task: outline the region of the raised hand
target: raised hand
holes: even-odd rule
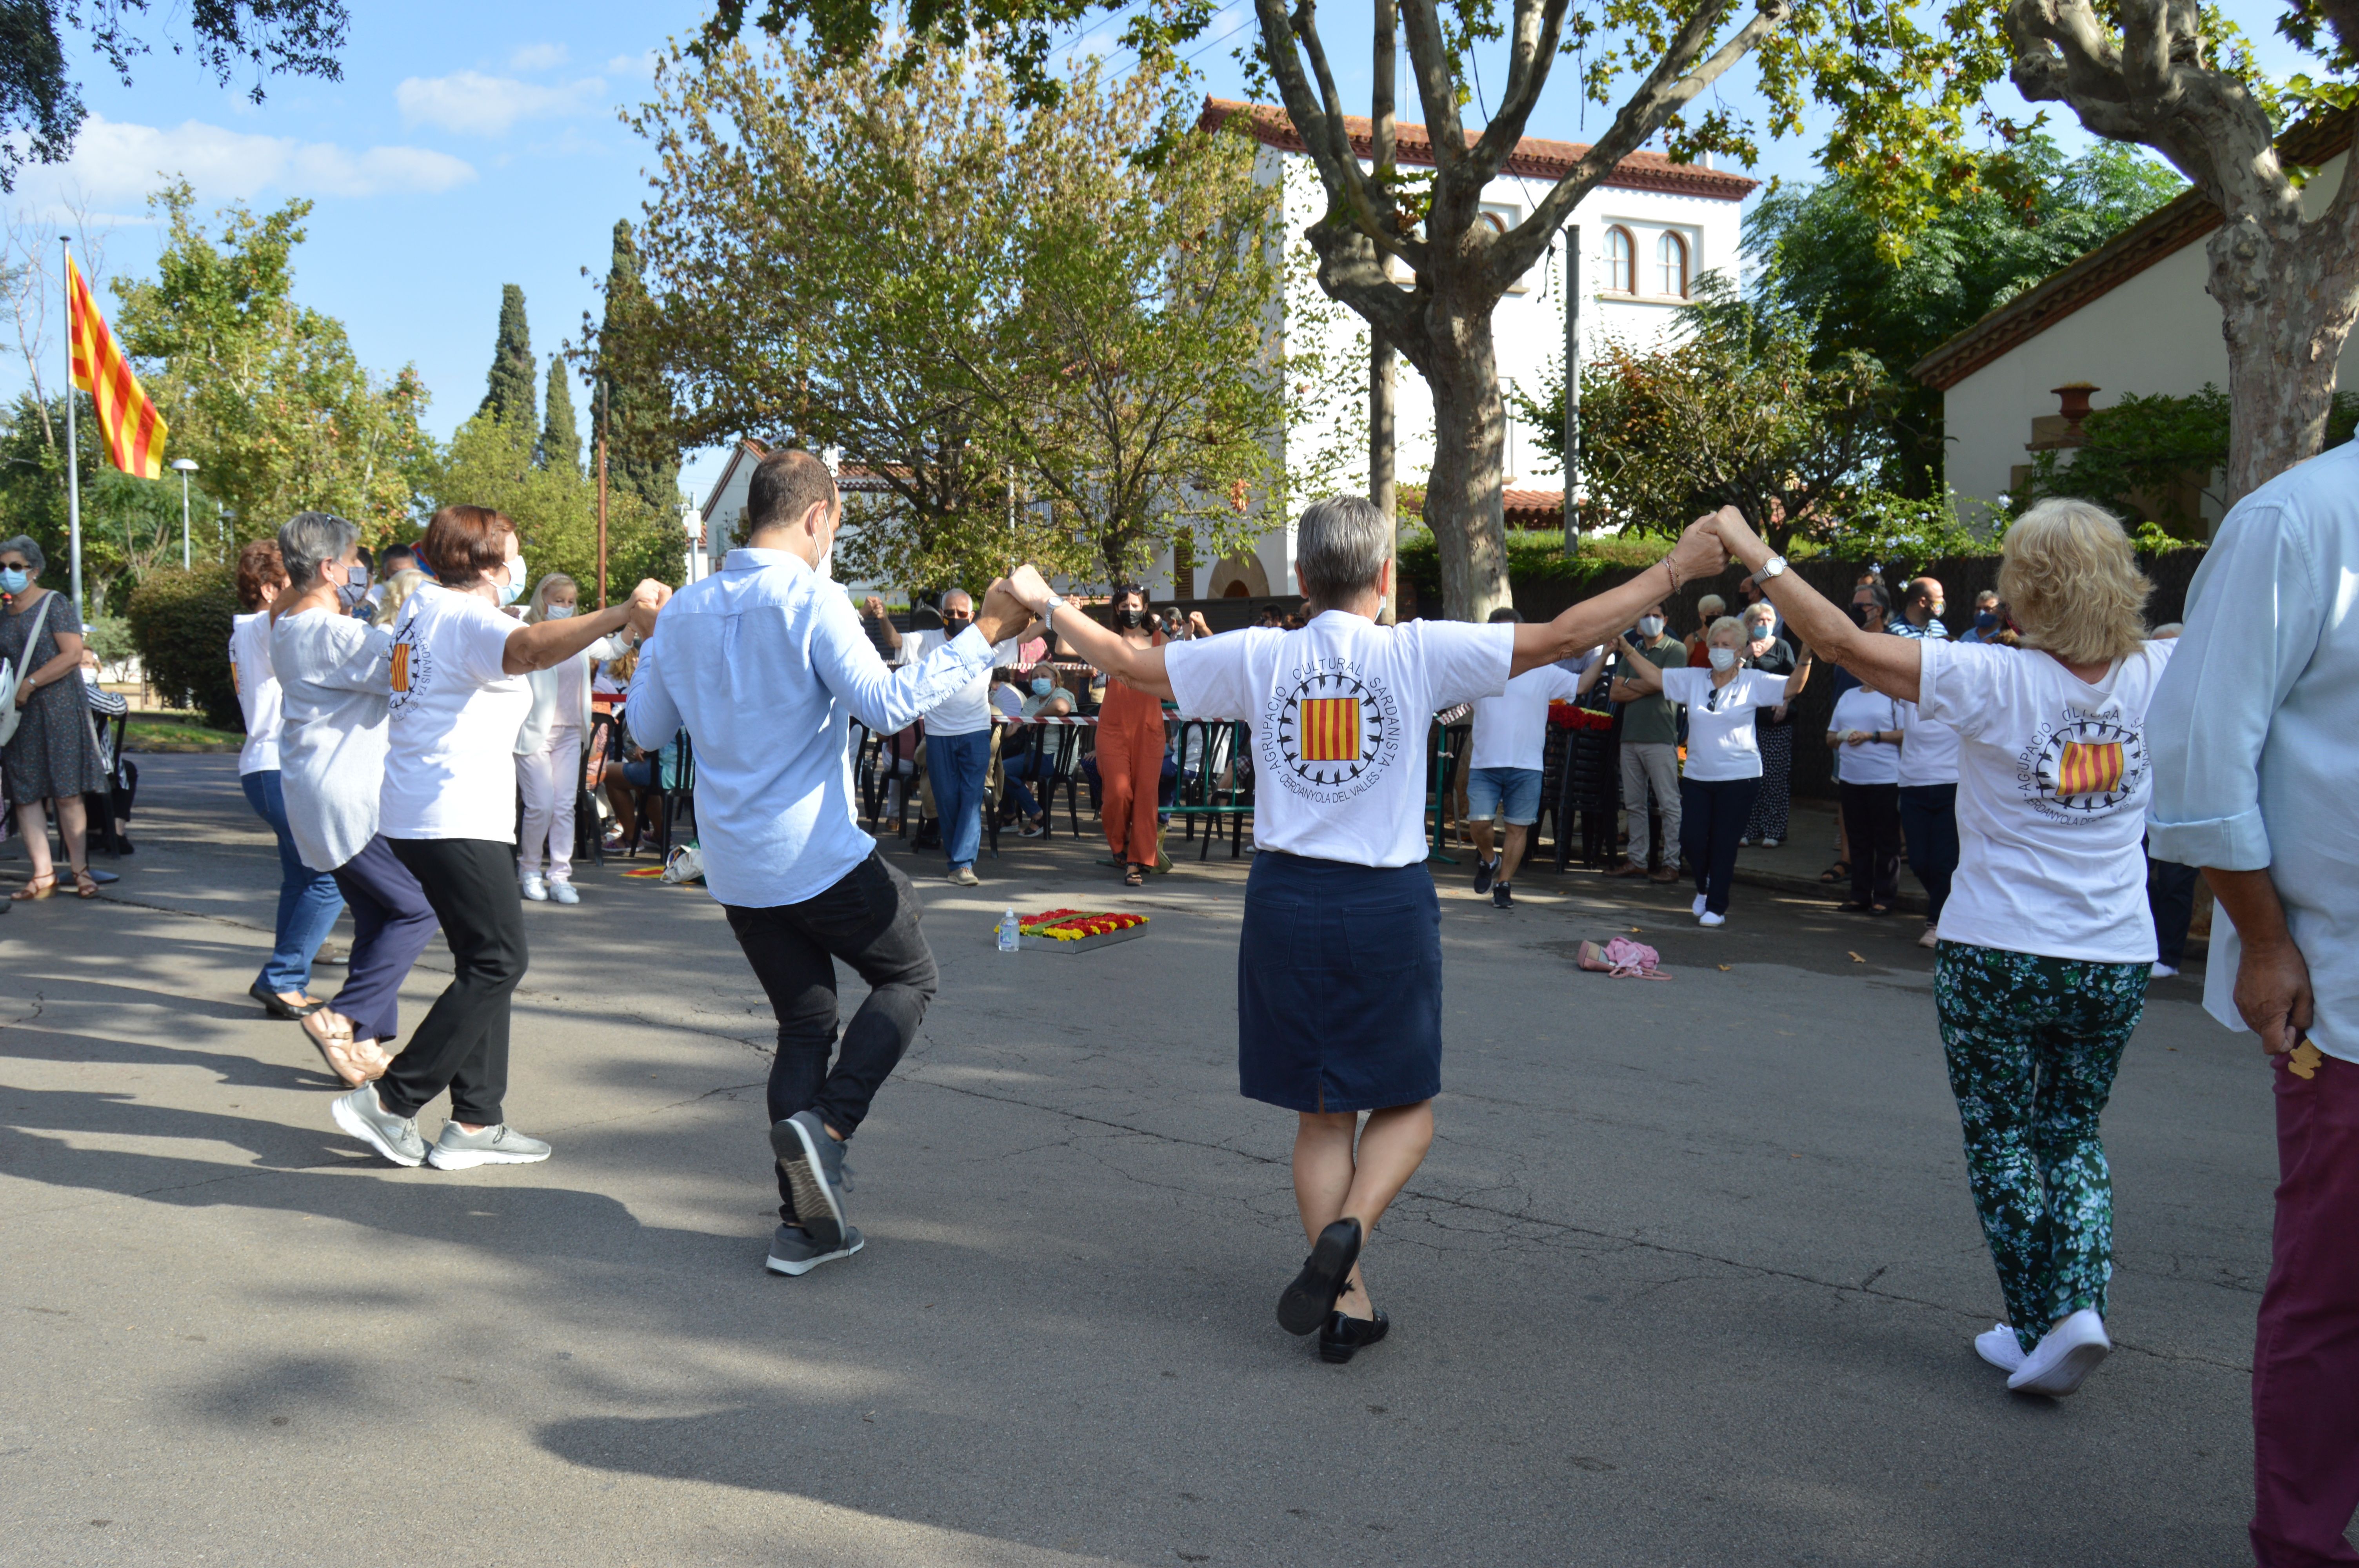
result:
[[[990,585],[974,623],[988,642],[997,643],[1023,630],[1033,620],[1033,608],[1026,603],[1012,588],[1007,579],[998,579]]]
[[[1018,567],[1010,577],[1002,580],[1012,594],[1030,611],[1037,614],[1044,609],[1054,592],[1036,568],[1027,563]]]
[[[873,594],[865,597],[862,604],[863,612],[868,619],[880,621],[886,619],[887,614],[886,604],[880,597]]]
[[[643,579],[633,590],[627,601],[628,622],[631,628],[642,637],[651,634],[658,613],[672,594],[669,586],[654,579]]]
[[[1713,518],[1700,518],[1686,529],[1670,557],[1670,565],[1677,580],[1683,583],[1720,574],[1727,565],[1728,557]]]
[[[1706,520],[1714,527],[1727,553],[1741,559],[1751,559],[1749,552],[1756,549],[1765,560],[1769,552],[1756,532],[1748,524],[1739,508],[1725,505]]]

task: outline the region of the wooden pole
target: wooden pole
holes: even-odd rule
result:
[[[599,385],[597,535],[598,606],[602,611],[608,605],[608,478],[606,414],[607,406],[606,387],[602,376]]]
[[[1399,525],[1396,466],[1397,435],[1396,351],[1379,330],[1372,328],[1369,394],[1370,502],[1391,524],[1392,592],[1381,613],[1386,623],[1397,622],[1399,604]],[[1373,165],[1380,170],[1393,162],[1396,155],[1396,100],[1397,67],[1397,0],[1375,0],[1371,114]]]

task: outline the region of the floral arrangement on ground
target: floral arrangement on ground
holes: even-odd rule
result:
[[[1061,941],[1078,940],[1147,924],[1147,916],[1119,913],[1095,913],[1059,908],[1035,915],[1018,917],[1020,935]]]

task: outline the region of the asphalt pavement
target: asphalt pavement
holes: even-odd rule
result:
[[[920,880],[943,990],[851,1151],[863,1254],[792,1281],[761,1269],[775,1200],[763,1112],[770,1013],[710,897],[585,867],[580,907],[527,906],[533,966],[516,1001],[511,1120],[557,1146],[547,1164],[450,1173],[391,1169],[330,1123],[331,1079],[294,1026],[266,1021],[244,993],[267,948],[277,858],[224,757],[147,757],[134,854],[103,900],[51,899],[0,916],[0,1561],[13,1563],[961,1564],[2230,1564],[2248,1561],[2248,1372],[2275,1167],[2268,1078],[2254,1047],[2201,1013],[2199,973],[2155,986],[2104,1124],[2118,1199],[2112,1359],[2070,1400],[2010,1396],[1969,1346],[2001,1309],[1966,1189],[1916,923],[1836,914],[1829,899],[1741,887],[1726,929],[1696,929],[1680,890],[1535,871],[1503,912],[1442,865],[1447,1044],[1436,1147],[1367,1254],[1391,1339],[1339,1368],[1275,1326],[1272,1305],[1304,1251],[1286,1171],[1293,1119],[1235,1094],[1234,968],[1245,861],[1174,843],[1178,870],[1127,896],[1093,838],[1006,839],[978,890],[948,887],[935,856],[887,851]],[[990,928],[1006,906],[1132,908],[1152,917],[1147,937],[1094,953],[997,953]],[[1672,979],[1645,983],[1578,972],[1577,944],[1621,933],[1658,946]],[[437,949],[403,995],[413,1024],[447,977]]]

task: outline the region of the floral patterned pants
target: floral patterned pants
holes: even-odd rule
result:
[[[2111,1271],[2112,1185],[2098,1127],[2123,1051],[2143,1012],[2149,965],[2070,960],[1944,941],[1939,946],[1934,996],[1951,1084],[1960,1108],[1971,1189],[2017,1340],[2027,1353],[2055,1320],[2084,1307],[2104,1314]]]

